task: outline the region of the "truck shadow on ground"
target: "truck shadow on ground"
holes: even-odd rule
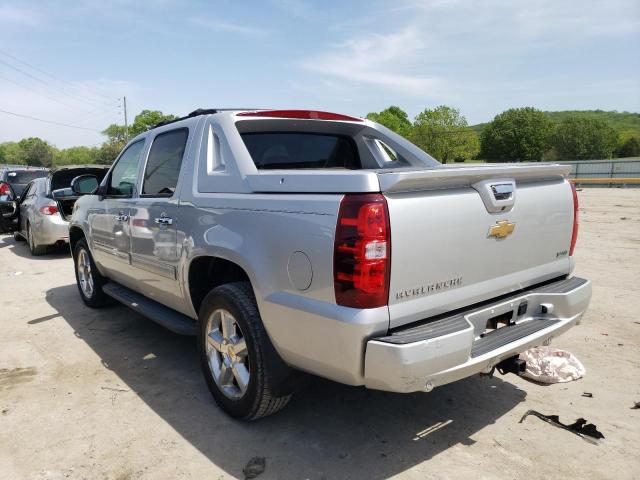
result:
[[[252,456],[266,456],[267,468],[261,478],[360,478],[384,479],[404,471],[457,444],[468,445],[475,443],[470,437],[483,428],[493,423],[525,399],[526,393],[506,381],[476,377],[438,388],[429,394],[394,394],[345,386],[315,377],[280,414],[251,423],[235,422],[217,408],[204,383],[199,366],[194,338],[175,335],[123,306],[115,305],[104,310],[90,310],[81,302],[75,284],[48,290],[46,300],[73,328],[76,336],[86,342],[100,357],[104,366],[117,374],[131,392],[127,393],[137,395],[183,437],[220,468],[232,475],[242,478],[242,469]]]

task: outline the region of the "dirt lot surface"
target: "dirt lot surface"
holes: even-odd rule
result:
[[[121,306],[98,311],[83,306],[76,289],[71,259],[64,251],[41,257],[31,257],[25,244],[8,236],[0,237],[0,296],[2,327],[0,338],[0,477],[4,479],[62,479],[69,478],[130,479],[190,478],[199,479],[243,478],[243,468],[253,456],[266,457],[266,468],[259,479],[506,478],[512,479],[583,478],[640,478],[640,410],[631,409],[640,396],[640,190],[594,189],[581,191],[581,223],[576,274],[594,280],[593,302],[581,325],[555,340],[555,346],[572,351],[587,367],[587,377],[576,382],[542,387],[512,375],[490,379],[475,377],[435,389],[431,394],[398,395],[343,386],[317,379],[280,414],[248,425],[231,420],[215,406],[198,369],[194,339],[177,336]],[[594,423],[607,438],[598,446],[532,417],[518,423],[528,408],[558,416],[567,423],[582,417]],[[590,391],[594,398],[581,396]]]

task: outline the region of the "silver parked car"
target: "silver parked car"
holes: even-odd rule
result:
[[[74,166],[62,167],[51,172],[47,177],[35,178],[25,186],[21,196],[17,197],[16,206],[17,217],[14,224],[14,237],[18,240],[27,240],[31,254],[36,256],[45,254],[49,246],[66,244],[69,240],[69,223],[68,218],[78,197],[71,189],[71,181],[79,175],[90,174],[100,179],[107,173],[108,166]],[[8,195],[15,195],[15,190]],[[96,181],[94,188],[98,186]]]

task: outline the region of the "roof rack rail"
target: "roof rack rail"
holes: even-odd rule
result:
[[[188,115],[174,119],[161,122],[153,126],[152,128],[155,128],[173,123],[190,118],[198,116],[203,115],[213,114],[225,111],[263,110],[264,109],[246,108],[219,108],[205,109],[199,108],[189,113]]]

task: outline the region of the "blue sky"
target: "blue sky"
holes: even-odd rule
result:
[[[396,104],[413,116],[425,108],[446,104],[459,108],[471,124],[490,120],[494,115],[509,107],[532,106],[545,110],[592,109],[640,111],[640,3],[636,0],[458,0],[336,1],[284,0],[254,1],[108,0],[60,1],[0,0],[0,109],[82,127],[78,129],[45,124],[0,113],[0,142],[38,135],[59,147],[98,144],[104,139],[98,132],[122,117],[118,97],[127,96],[130,118],[145,107],[182,115],[198,107],[234,107],[313,108],[361,116]]]

